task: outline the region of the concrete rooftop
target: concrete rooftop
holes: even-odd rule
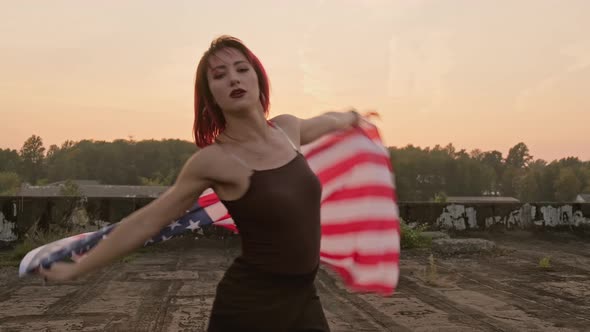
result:
[[[541,237],[524,233],[491,237],[501,248],[493,254],[459,257],[434,257],[434,263],[430,263],[428,250],[403,250],[401,281],[393,297],[348,293],[329,271],[320,271],[317,287],[333,332],[389,331],[588,331],[590,327],[590,242],[570,235],[545,235]],[[59,284],[54,282],[44,286],[37,278],[18,279],[15,268],[0,268],[0,331],[201,331],[205,328],[217,281],[238,252],[236,240],[221,240],[182,238],[134,255],[125,262],[119,262],[80,280]],[[550,257],[550,267],[542,268],[538,264],[543,257]]]

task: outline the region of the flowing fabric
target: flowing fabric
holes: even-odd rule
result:
[[[367,121],[363,121],[359,126],[326,135],[310,144],[301,147],[302,153],[322,184],[321,219],[322,234],[320,255],[321,261],[339,274],[348,288],[354,291],[372,292],[390,296],[394,292],[399,276],[400,233],[398,208],[392,168],[388,151],[383,145],[377,127]],[[116,227],[117,222],[94,232],[85,233],[55,241],[30,251],[21,261],[19,269],[20,277],[33,273],[40,265],[48,269],[54,262],[70,259],[79,260]],[[235,225],[227,210],[213,191],[209,188],[199,198],[195,205],[181,218],[164,227],[160,233],[144,244],[151,245],[209,225],[224,227],[237,232]]]

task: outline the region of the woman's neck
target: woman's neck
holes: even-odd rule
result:
[[[272,131],[265,118],[262,110],[253,110],[251,111],[244,111],[241,116],[237,116],[230,114],[225,115],[226,124],[222,135],[224,135],[235,141],[243,142],[262,141],[268,141]]]

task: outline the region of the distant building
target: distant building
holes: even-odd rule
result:
[[[450,196],[446,198],[446,203],[520,203],[520,201],[514,197],[494,196]]]
[[[575,202],[582,203],[590,203],[590,194],[580,194],[576,196]]]
[[[170,187],[164,186],[143,186],[121,185],[101,185],[98,181],[88,180],[73,180],[69,182],[76,184],[81,195],[85,197],[100,197],[104,198],[109,197],[157,197]],[[27,197],[56,197],[63,196],[62,191],[67,181],[62,181],[40,186],[32,186],[24,183],[16,194],[16,196]]]

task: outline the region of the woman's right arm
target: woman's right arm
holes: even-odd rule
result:
[[[173,186],[152,202],[123,219],[111,232],[108,237],[102,240],[82,259],[76,263],[67,263],[59,262],[52,265],[50,269],[40,269],[39,273],[50,280],[70,280],[101,268],[121,257],[142,246],[148,240],[160,232],[162,228],[179,218],[192,206],[203,191],[212,186],[211,178],[208,174],[212,168],[212,161],[207,152],[207,148],[204,148],[191,157],[183,167]]]

